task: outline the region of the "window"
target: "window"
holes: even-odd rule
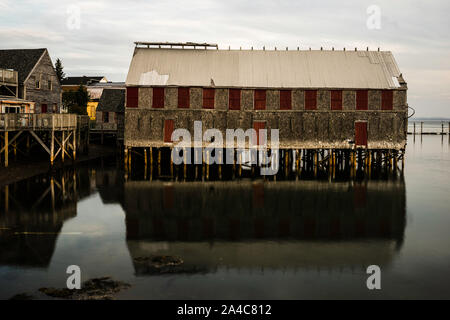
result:
[[[40,89],[41,85],[40,82],[40,78],[39,78],[37,79],[36,79],[35,83],[35,87],[36,89]]]
[[[155,87],[154,89],[153,87],[153,92],[152,107],[155,108],[164,108],[164,88],[160,87]]]
[[[368,90],[357,90],[356,93],[356,110],[368,110]]]
[[[139,91],[137,90],[140,88],[136,87],[127,87],[126,93],[127,97],[127,101],[126,106],[129,108],[137,108],[138,106],[138,95]]]
[[[266,90],[263,90],[259,89],[254,91],[254,109],[257,110],[265,110],[266,108]]]
[[[107,112],[103,112],[103,122],[105,123],[109,123],[109,113]]]
[[[317,108],[317,90],[306,90],[305,93],[305,110],[316,110]]]
[[[214,109],[214,102],[215,90],[210,88],[207,88],[203,89],[203,108],[206,109]]]
[[[174,130],[174,120],[169,119],[164,121],[164,142],[172,142],[172,138],[171,137]]]
[[[241,90],[239,89],[230,89],[229,92],[229,110],[240,110],[241,108]]]
[[[291,90],[280,90],[280,110],[291,110],[292,108]]]
[[[189,108],[190,104],[190,92],[189,88],[178,88],[178,108]]]
[[[48,80],[47,85],[48,90],[50,90],[51,92],[52,88],[52,81],[50,80]]]
[[[393,110],[393,91],[391,90],[383,90],[382,93],[382,104],[381,109],[384,110]]]
[[[331,100],[331,110],[342,110],[342,91],[340,90],[333,90],[330,92]]]

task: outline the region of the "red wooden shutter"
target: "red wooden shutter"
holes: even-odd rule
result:
[[[317,90],[306,90],[305,93],[305,110],[316,110],[317,108]]]
[[[174,130],[174,120],[168,119],[170,120],[165,120],[164,125],[164,142],[172,142],[172,141],[171,137]]]
[[[214,109],[214,102],[215,90],[211,88],[204,88],[203,91],[203,108],[206,109]]]
[[[229,89],[229,110],[240,110],[241,108],[241,90],[239,89]]]
[[[257,139],[257,145],[264,145],[265,143],[265,141],[263,140],[260,141],[260,135],[259,133],[261,129],[265,129],[265,122],[259,121],[255,121],[254,124],[254,130],[256,131]]]
[[[178,108],[189,108],[190,102],[190,92],[189,88],[178,88]]]
[[[292,105],[291,90],[280,90],[280,110],[290,110],[292,109]]]
[[[139,88],[137,87],[127,87],[126,92],[127,100],[127,104],[125,105],[129,108],[137,108],[138,106],[138,98]]]
[[[266,90],[263,90],[259,89],[254,91],[254,109],[257,110],[265,110],[266,108]]]
[[[382,93],[382,110],[393,110],[393,91],[391,90],[383,90]]]
[[[153,88],[153,100],[152,107],[155,108],[164,108],[164,88],[158,87],[157,88]]]
[[[358,146],[367,146],[367,122],[361,122],[363,121],[359,122],[355,122],[355,145]]]
[[[340,90],[332,90],[331,93],[331,110],[342,110],[342,91]]]
[[[41,113],[47,113],[47,108],[48,108],[47,104],[41,104]]]
[[[357,90],[356,93],[356,110],[368,110],[368,90]]]

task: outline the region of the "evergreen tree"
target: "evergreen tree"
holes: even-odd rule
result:
[[[58,57],[55,64],[55,70],[58,78],[61,83],[64,78],[65,78],[65,73],[63,71],[63,66],[61,61]]]

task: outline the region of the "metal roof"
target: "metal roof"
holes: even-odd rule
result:
[[[337,88],[386,89],[399,87],[397,76],[401,74],[391,52],[383,51],[362,51],[280,50],[214,50],[155,48],[135,48],[126,81],[126,86],[178,86],[270,88]]]

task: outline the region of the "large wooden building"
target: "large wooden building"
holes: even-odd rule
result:
[[[279,129],[280,148],[292,150],[353,150],[360,148],[367,150],[385,150],[402,153],[406,145],[407,123],[407,86],[391,52],[361,50],[276,50],[219,50],[216,45],[194,44],[136,43],[126,82],[125,148],[172,147],[171,134],[175,128],[187,128],[193,136],[194,121],[199,120],[203,121],[203,130],[214,128],[221,130],[225,139],[225,129]]]

